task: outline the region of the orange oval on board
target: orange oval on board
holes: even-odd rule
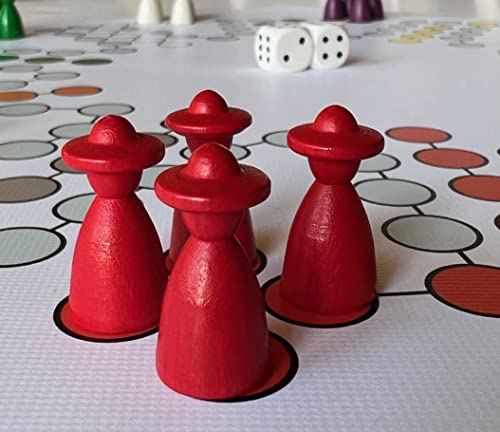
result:
[[[427,149],[419,151],[414,155],[417,160],[428,165],[444,168],[468,169],[480,167],[485,165],[489,162],[485,157],[477,153],[465,150],[448,148],[442,148],[438,149],[432,148],[434,149]]]
[[[476,314],[494,317],[500,317],[500,268],[481,265],[461,264],[446,267],[436,270],[429,275],[426,280],[426,285],[432,295],[447,304],[461,310]]]
[[[0,102],[10,102],[25,101],[33,99],[37,97],[38,95],[37,93],[28,91],[10,91],[6,92],[0,92]]]
[[[418,143],[438,143],[446,141],[450,139],[451,135],[444,131],[432,128],[412,126],[405,126],[403,127],[398,127],[390,129],[385,132],[388,136],[396,140],[400,141]]]
[[[53,90],[53,93],[60,96],[67,96],[72,97],[92,95],[100,93],[102,90],[101,88],[94,86],[71,86],[67,87],[63,87]]]
[[[476,175],[472,176],[465,176],[456,178],[450,181],[449,185],[454,191],[466,196],[472,198],[488,201],[500,202],[500,177],[491,175]]]

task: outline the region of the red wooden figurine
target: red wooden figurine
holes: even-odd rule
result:
[[[358,169],[361,159],[369,158],[381,152],[384,144],[383,136],[375,130],[358,125],[351,113],[341,106],[330,106],[323,110],[312,124],[305,124],[291,129],[288,134],[288,143],[292,150],[307,157],[313,173],[316,179],[305,196],[296,214],[288,240],[281,281],[267,287],[266,301],[274,313],[289,320],[305,324],[323,326],[344,324],[360,319],[376,306],[376,271],[373,239],[368,219],[360,200],[351,182]]]
[[[251,124],[251,114],[241,109],[228,107],[224,99],[217,93],[211,90],[204,90],[196,95],[188,108],[177,111],[168,115],[165,121],[166,126],[179,134],[185,136],[189,148],[192,153],[202,144],[213,141],[230,148],[234,135],[240,132]],[[241,222],[236,231],[236,235],[256,271],[261,265],[261,260],[257,252],[250,213],[245,211]],[[178,212],[174,210],[170,248],[166,263],[167,269],[171,270],[189,234]]]
[[[154,137],[137,133],[126,119],[115,116],[106,116],[94,126],[90,135],[72,140],[63,147],[62,157],[69,166],[87,173],[89,181],[97,195],[90,207],[82,224],[74,252],[69,300],[61,309],[60,320],[70,333],[91,339],[127,339],[150,332],[158,326],[162,298],[167,278],[160,241],[154,226],[142,203],[134,193],[140,181],[143,169],[159,162],[164,156],[164,145]]]
[[[163,303],[157,351],[157,371],[163,382],[176,391],[195,398],[217,400],[238,397],[257,391],[273,378],[274,370],[279,364],[272,356],[278,350],[275,339],[268,336],[263,297],[256,277],[245,253],[234,234],[245,210],[265,200],[270,192],[270,179],[258,169],[239,164],[228,149],[219,144],[208,143],[195,150],[187,164],[168,169],[157,178],[155,189],[159,198],[168,205],[178,209],[190,233],[170,276]]]

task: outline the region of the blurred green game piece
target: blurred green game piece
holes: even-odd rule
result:
[[[0,0],[1,7],[0,14],[0,39],[16,39],[24,37],[24,31],[22,22],[21,17],[18,12],[14,4],[14,0]]]

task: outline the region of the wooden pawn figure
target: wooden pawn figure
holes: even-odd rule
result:
[[[165,122],[166,126],[180,135],[185,136],[188,147],[192,153],[203,144],[213,141],[230,148],[234,135],[245,129],[251,124],[252,118],[248,112],[239,108],[229,107],[224,99],[217,92],[210,90],[204,90],[196,95],[191,102],[189,107],[172,113],[167,116]],[[262,263],[257,251],[250,214],[247,209],[244,214],[241,222],[236,231],[236,236],[246,252],[254,270],[258,269]],[[170,272],[189,234],[178,211],[174,211],[170,247],[166,262],[167,268]]]
[[[163,303],[157,350],[157,371],[163,382],[175,391],[195,398],[217,400],[240,396],[261,386],[269,377],[272,372],[270,348],[263,298],[257,279],[239,242],[235,239],[234,234],[246,209],[265,200],[270,194],[270,179],[256,168],[238,164],[231,152],[220,144],[208,143],[195,150],[187,164],[170,168],[157,177],[155,190],[161,201],[179,210],[191,235],[186,242],[171,274]]]
[[[143,169],[161,161],[165,152],[164,145],[157,138],[137,133],[126,119],[116,116],[107,116],[98,121],[89,135],[72,140],[63,147],[62,158],[70,167],[87,173],[88,179],[96,194],[81,226],[75,248],[72,267],[69,301],[63,308],[61,316],[64,325],[73,333],[90,335],[95,339],[111,339],[128,338],[149,332],[158,326],[162,298],[167,278],[160,241],[154,226],[145,208],[134,192],[139,184]]]
[[[306,194],[295,216],[288,239],[281,282],[270,286],[265,293],[268,305],[275,313],[292,321],[321,326],[340,325],[360,319],[370,313],[376,305],[376,273],[374,243],[368,219],[360,199],[351,181],[358,169],[361,160],[372,157],[382,151],[384,142],[383,136],[375,130],[358,125],[351,113],[341,106],[329,106],[320,113],[312,124],[306,124],[295,127],[289,131],[287,139],[291,150],[307,157],[313,174],[316,179]]]

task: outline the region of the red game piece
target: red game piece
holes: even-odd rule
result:
[[[208,143],[195,150],[187,164],[168,169],[157,178],[155,189],[159,198],[168,205],[178,209],[191,234],[180,254],[170,277],[163,303],[157,351],[157,371],[163,382],[176,391],[195,398],[217,400],[237,397],[250,393],[263,386],[273,375],[274,364],[267,328],[263,297],[256,277],[240,244],[233,236],[244,210],[265,200],[270,192],[270,180],[264,173],[253,167],[238,164],[231,152],[220,144]]]
[[[61,319],[70,332],[93,339],[111,339],[130,338],[149,332],[158,325],[162,298],[167,278],[160,241],[154,226],[145,208],[134,192],[140,181],[143,169],[159,162],[164,156],[164,145],[157,138],[137,133],[126,119],[115,116],[106,116],[94,126],[90,135],[72,140],[63,147],[62,156],[65,162],[73,168],[87,173],[89,181],[97,195],[83,221],[75,248],[72,268],[69,301],[61,312]]]
[[[224,99],[217,92],[210,90],[204,90],[197,94],[193,99],[189,107],[169,114],[165,120],[165,125],[180,135],[185,136],[189,148],[192,152],[201,145],[210,142],[216,142],[229,148],[232,143],[233,136],[245,129],[252,123],[251,115],[246,111],[238,108],[228,107]]]
[[[234,135],[240,132],[251,124],[251,117],[249,113],[241,109],[228,107],[224,99],[217,93],[211,90],[204,90],[196,95],[188,108],[169,114],[164,123],[176,133],[185,136],[189,149],[193,152],[202,144],[213,141],[230,148]],[[246,211],[236,232],[236,236],[242,245],[255,271],[259,268],[261,263],[257,251],[253,233],[250,213]],[[170,272],[189,234],[179,214],[175,210],[173,218],[170,248],[166,263]]]
[[[382,152],[384,140],[382,135],[373,129],[358,125],[351,113],[341,106],[330,106],[322,111],[313,123],[295,127],[288,133],[288,143],[292,150],[308,157],[309,163],[316,180],[307,193],[295,217],[288,240],[281,282],[270,286],[266,292],[266,299],[270,308],[279,315],[291,320],[312,325],[338,325],[358,319],[370,311],[376,299],[376,272],[373,240],[368,219],[358,196],[350,181],[357,172],[361,160]]]

